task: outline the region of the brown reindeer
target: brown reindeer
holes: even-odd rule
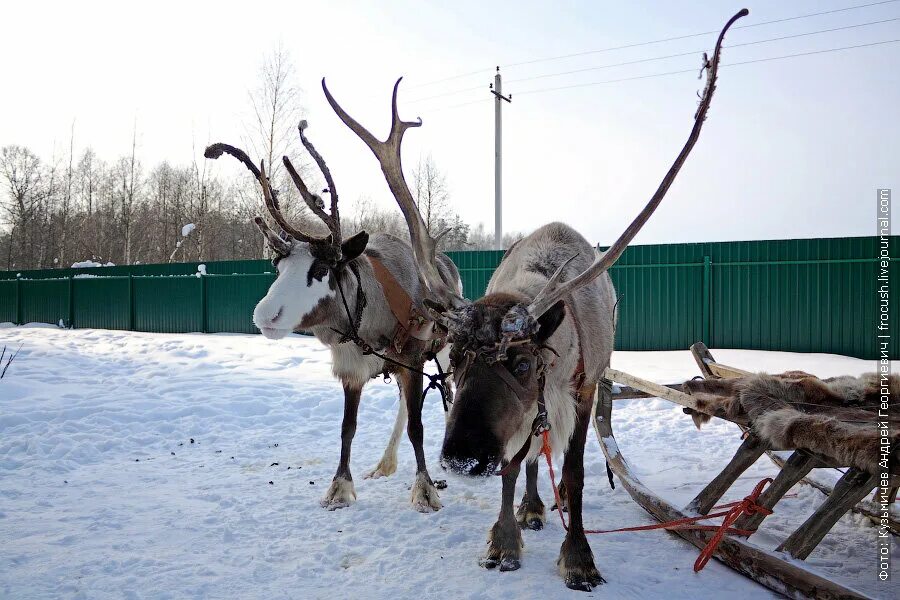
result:
[[[510,248],[492,277],[485,296],[471,304],[443,282],[435,258],[435,240],[430,237],[405,182],[400,165],[400,135],[381,143],[342,110],[326,91],[329,101],[343,121],[372,149],[407,222],[416,261],[433,316],[449,332],[456,390],[442,449],[442,465],[458,473],[475,476],[492,474],[502,465],[502,496],[499,516],[490,533],[488,550],[480,564],[505,571],[519,568],[523,540],[513,507],[516,480],[523,460],[533,464],[542,445],[538,434],[549,428],[554,452],[564,452],[562,475],[571,520],[557,563],[568,588],[588,591],[604,581],[596,567],[582,524],[583,452],[598,385],[613,350],[616,315],[616,295],[607,272],[660,203],[699,137],[715,88],[723,37],[732,23],[749,12],[744,10],[730,19],[719,36],[712,59],[703,63],[708,78],[688,141],[649,202],[606,253],[599,252],[569,226],[555,222],[540,228]],[[535,486],[528,484],[523,502],[525,514],[542,515],[543,509]],[[394,116],[397,120],[395,85]]]
[[[379,465],[366,476],[376,478],[393,474],[397,465],[397,448],[403,426],[408,423],[408,435],[414,450],[417,468],[410,500],[419,511],[438,510],[442,505],[426,466],[423,447],[422,400],[424,361],[444,348],[445,334],[436,332],[420,307],[426,291],[420,284],[409,244],[391,235],[360,232],[346,239],[342,236],[337,189],[325,161],[305,136],[306,122],[300,122],[300,139],[323,173],[330,198],[330,212],[326,212],[323,198],[310,191],[287,157],[282,161],[307,206],[327,227],[328,235],[319,236],[297,229],[286,220],[279,209],[276,190],[271,188],[262,162],[258,168],[242,150],[226,144],[214,144],[205,151],[206,158],[219,158],[224,152],[238,159],[252,172],[262,188],[267,210],[284,234],[278,235],[258,216],[255,220],[274,254],[278,276],[253,312],[254,323],[267,338],[280,339],[298,328],[311,332],[331,350],[333,374],[341,381],[345,397],[339,466],[321,505],[331,510],[346,507],[357,499],[350,468],[350,455],[362,390],[367,381],[382,373],[395,375],[401,393],[400,407],[390,440]],[[435,257],[435,274],[449,287],[462,294],[458,270],[442,253]]]

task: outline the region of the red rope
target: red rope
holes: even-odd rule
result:
[[[772,514],[772,510],[759,505],[757,501],[765,486],[773,481],[771,478],[765,478],[758,483],[750,494],[742,500],[714,506],[713,509],[729,509],[706,515],[694,517],[688,517],[650,525],[627,527],[609,530],[584,530],[585,534],[599,534],[644,531],[660,529],[675,530],[684,529],[716,531],[701,552],[694,564],[694,571],[698,572],[703,569],[715,552],[719,544],[726,533],[734,535],[749,536],[753,531],[732,528],[733,523],[743,514],[751,515],[757,513]],[[542,450],[547,463],[558,512],[564,529],[569,531],[562,509],[562,502],[555,479],[555,474],[552,462],[552,452],[549,440],[549,431],[544,431]],[[698,525],[697,522],[724,516],[722,523],[718,525]]]

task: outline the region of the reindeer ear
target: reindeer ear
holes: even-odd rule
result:
[[[535,342],[542,344],[548,340],[557,329],[564,319],[566,313],[564,301],[560,300],[537,319],[540,327],[535,337]]]
[[[348,239],[342,242],[341,247],[341,253],[344,261],[349,261],[358,257],[366,248],[369,238],[369,234],[365,231],[361,231]]]

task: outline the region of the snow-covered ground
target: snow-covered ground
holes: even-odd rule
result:
[[[597,566],[609,582],[588,595],[567,591],[554,566],[564,533],[554,513],[543,532],[526,531],[522,569],[507,574],[483,570],[476,565],[499,507],[500,478],[466,480],[443,474],[436,463],[445,420],[437,396],[428,396],[425,414],[426,451],[433,477],[448,478],[439,513],[419,514],[408,503],[415,462],[408,442],[401,446],[399,470],[390,478],[363,480],[363,474],[378,462],[392,426],[397,405],[396,386],[375,380],[364,391],[352,460],[358,503],[331,513],[318,506],[337,465],[342,402],[339,384],[331,378],[328,352],[313,339],[292,336],[277,342],[250,335],[165,335],[112,331],[0,326],[0,345],[24,346],[0,386],[0,597],[5,598],[565,598],[768,598],[773,594],[713,560],[699,575],[691,571],[698,551],[669,533],[655,532],[591,536]],[[672,499],[684,504],[723,466],[740,443],[738,429],[726,423],[712,423],[699,432],[677,406],[658,400],[618,402],[613,421],[620,445],[645,482]],[[879,584],[875,577],[875,530],[863,518],[847,515],[807,561],[868,594],[897,598],[897,584]],[[610,490],[598,441],[591,436],[586,453],[585,522],[591,528],[612,528],[652,522],[621,487]],[[835,356],[746,351],[713,350],[719,361],[755,370],[801,369],[823,376],[872,371],[873,363]],[[664,383],[682,381],[698,373],[688,352],[616,352],[612,366]],[[771,548],[822,499],[817,491],[798,485],[798,497],[785,499],[754,540]],[[728,499],[736,499],[776,468],[764,457],[743,477]],[[540,491],[549,507],[552,494],[542,466]]]

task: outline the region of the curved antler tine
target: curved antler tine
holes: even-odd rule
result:
[[[324,210],[324,203],[319,195],[311,192],[295,169],[288,157],[284,155],[283,163],[289,175],[300,193],[302,198],[306,204],[313,213],[327,224],[329,221],[329,216]]]
[[[433,239],[436,245],[444,236],[445,236],[455,229],[455,227],[448,227],[437,234]]]
[[[253,163],[245,151],[232,145],[221,143],[216,143],[207,147],[204,152],[204,157],[210,159],[217,159],[224,154],[228,154],[240,161],[256,178],[262,189],[266,207],[276,222],[283,230],[296,239],[304,242],[323,241],[327,238],[319,239],[304,233],[288,224],[280,211],[276,189],[272,190],[265,170],[264,164],[262,160],[259,168]],[[295,183],[300,179],[290,165],[286,165]],[[259,225],[257,219],[261,220],[261,217],[257,217],[253,220]],[[281,239],[272,232],[273,236],[277,239]]]
[[[260,179],[260,171],[250,159],[246,152],[236,147],[222,143],[216,143],[207,147],[204,152],[204,158],[216,160],[224,154],[228,154],[240,161],[253,174],[256,179]]]
[[[542,289],[534,299],[529,307],[529,311],[535,318],[540,316],[543,312],[537,312],[531,309],[531,307],[543,307],[546,303],[547,308],[554,305],[558,299],[558,297],[547,305],[545,299],[554,293],[561,282],[565,268],[579,255],[575,254],[561,264],[556,270]],[[546,311],[546,308],[542,310]]]
[[[345,111],[337,102],[333,97],[327,87],[325,77],[322,80],[322,87],[327,100],[330,105],[344,124],[366,143],[366,144],[377,156],[379,147],[381,143],[366,129]]]
[[[289,254],[291,249],[290,243],[280,237],[273,231],[269,228],[264,219],[260,216],[256,216],[253,220],[254,222],[268,240],[269,244],[275,248],[277,252],[283,255]]]
[[[308,243],[322,241],[324,240],[311,236],[295,228],[290,225],[274,202],[271,188],[265,170],[264,161],[260,160],[260,175],[259,180],[261,185],[266,206],[275,221],[283,230],[296,239]]]
[[[706,65],[707,75],[707,83],[694,119],[694,124],[686,143],[661,182],[657,190],[639,214],[604,254],[597,257],[585,271],[565,283],[560,283],[557,276],[559,271],[552,277],[530,305],[529,312],[535,317],[539,317],[558,301],[594,280],[613,265],[660,204],[697,141],[707,114],[715,89],[723,39],[729,28],[739,19],[749,14],[748,9],[743,9],[730,18],[719,34],[712,60]]]
[[[340,242],[341,238],[340,218],[338,207],[338,193],[331,173],[324,159],[305,135],[305,130],[308,125],[307,120],[301,120],[298,127],[301,142],[313,158],[325,178],[331,200],[330,213],[330,217],[324,217],[314,210],[325,222],[332,234],[334,239]]]
[[[401,145],[403,133],[410,127],[419,127],[422,121],[406,122],[400,120],[397,107],[397,97],[400,78],[394,85],[392,97],[392,120],[390,133],[384,143],[378,140],[338,104],[329,91],[323,78],[322,85],[326,98],[338,116],[370,149],[378,161],[390,189],[403,214],[408,227],[413,254],[422,284],[436,299],[455,308],[466,303],[443,279],[435,262],[435,240],[431,237],[403,175],[401,160]]]
[[[399,85],[404,77],[399,77],[394,85],[392,95],[392,119],[391,130],[389,140],[397,136],[398,138],[402,136],[406,129],[413,127],[420,127],[422,124],[422,120],[419,116],[416,121],[411,122],[401,120],[399,116],[398,106],[397,102]]]

